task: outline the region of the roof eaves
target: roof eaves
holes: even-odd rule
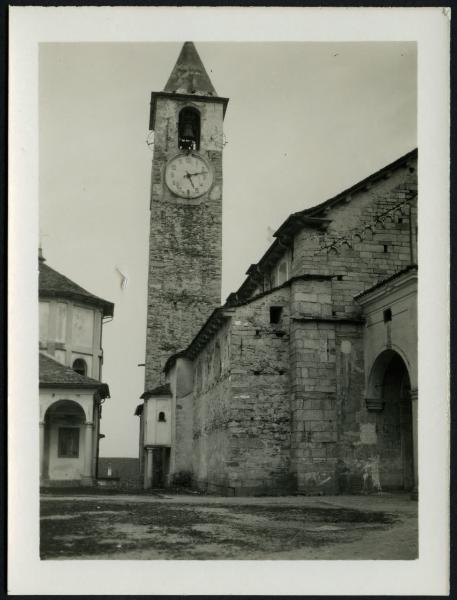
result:
[[[358,300],[366,296],[388,284],[397,279],[410,272],[417,272],[418,268],[417,264],[412,264],[384,279],[381,280],[367,289],[356,295],[353,299]]]
[[[177,359],[183,357],[190,359],[194,358],[200,349],[205,343],[223,323],[227,319],[231,317],[229,311],[230,307],[225,305],[215,309],[207,320],[200,329],[186,349],[175,354],[169,357],[164,367],[164,372],[168,372],[174,365]]]
[[[50,298],[67,298],[84,304],[98,307],[102,309],[104,316],[114,316],[114,303],[105,300],[93,295],[87,295],[67,290],[59,290],[47,289],[39,291],[39,296],[41,299]]]
[[[417,157],[418,151],[416,148],[363,179],[347,189],[319,204],[304,210],[300,212],[303,216],[312,217],[323,212],[326,213],[336,204],[349,198],[357,192],[367,188],[371,184],[377,181],[403,165],[407,166],[408,162]]]
[[[171,396],[171,392],[170,385],[167,383],[156,387],[151,390],[148,390],[143,393],[140,397],[142,399],[147,399],[151,397],[158,396]]]

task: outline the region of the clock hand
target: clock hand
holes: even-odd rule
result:
[[[190,177],[197,176],[195,175],[207,174],[207,171],[200,171],[202,172],[198,172],[190,174],[189,175]]]
[[[193,175],[186,171],[186,173],[185,178],[186,176],[189,180],[193,188],[195,189],[195,187],[193,183],[192,178]]]

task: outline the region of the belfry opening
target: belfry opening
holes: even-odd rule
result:
[[[190,151],[195,150],[199,150],[200,146],[200,114],[198,110],[192,107],[185,107],[179,112],[178,133],[178,146],[180,150],[185,150]]]

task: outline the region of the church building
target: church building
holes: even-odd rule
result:
[[[103,436],[100,431],[102,405],[109,396],[109,388],[101,379],[103,352],[101,344],[103,323],[113,318],[114,304],[92,294],[47,265],[40,251],[39,264],[39,371],[40,431],[40,486],[77,485],[92,485],[96,483],[100,440]]]
[[[163,482],[186,481],[204,491],[229,495],[300,493],[351,493],[387,490],[417,490],[417,150],[413,150],[323,203],[290,215],[275,231],[274,241],[261,258],[247,270],[245,282],[221,304],[222,127],[228,100],[218,96],[192,43],[186,41],[164,91],[152,93],[150,129],[155,131],[152,175],[145,394],[137,412],[140,417],[140,460],[146,488]]]

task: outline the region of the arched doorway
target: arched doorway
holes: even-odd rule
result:
[[[45,415],[44,424],[43,473],[43,480],[80,480],[83,475],[85,466],[84,439],[84,424],[86,420],[83,408],[76,402],[69,400],[59,400],[51,405],[47,410]]]
[[[373,366],[370,376],[368,389],[371,407],[376,407],[377,414],[376,419],[380,460],[380,475],[382,489],[395,489],[412,490],[414,486],[413,423],[410,378],[406,364],[400,354],[393,350],[386,350],[379,355]]]

